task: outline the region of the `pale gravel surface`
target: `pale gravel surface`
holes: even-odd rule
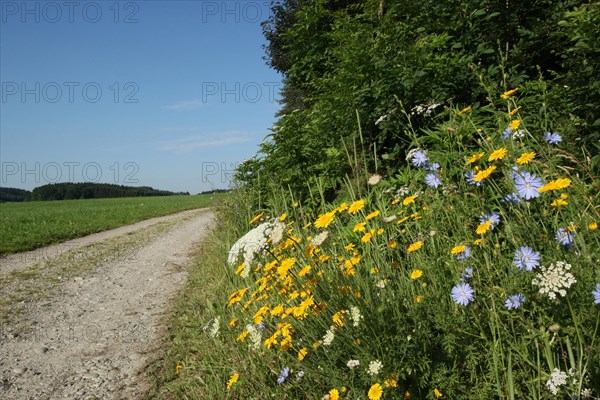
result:
[[[147,238],[132,245],[129,251],[109,260],[100,258],[95,268],[83,271],[81,276],[59,279],[45,299],[34,301],[27,305],[24,314],[0,327],[0,400],[80,399],[87,400],[140,399],[148,388],[144,371],[146,366],[160,355],[159,340],[165,328],[164,324],[179,290],[183,287],[187,276],[186,270],[194,250],[214,225],[214,214],[208,210],[195,210],[161,219],[173,223],[162,230],[151,231],[152,223],[136,224],[137,228],[121,228],[110,234],[104,233],[101,239],[78,238],[77,242],[86,242],[91,255],[95,243],[115,239],[114,235],[127,234]],[[18,264],[19,273],[44,267],[53,257],[48,255],[38,264]],[[19,284],[13,273],[10,284]],[[1,270],[8,265],[3,263]]]

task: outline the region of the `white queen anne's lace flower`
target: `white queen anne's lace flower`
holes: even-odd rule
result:
[[[322,340],[322,344],[325,346],[330,346],[333,341],[335,337],[335,326],[331,326],[329,330],[327,331]]]
[[[269,237],[275,244],[277,239],[281,240],[285,226],[286,225],[278,221],[269,221],[261,224],[248,232],[240,238],[236,242],[229,251],[228,260],[228,265],[235,265],[241,252],[248,268],[250,268],[254,257],[261,251],[266,248]]]
[[[563,372],[556,368],[555,368],[551,375],[550,379],[546,383],[546,385],[550,391],[553,395],[557,395],[559,387],[567,384],[567,373]]]
[[[352,359],[348,361],[347,366],[349,369],[353,369],[360,365],[360,361],[358,360],[352,360]]]
[[[563,261],[559,261],[551,264],[548,267],[542,266],[532,281],[532,285],[540,286],[539,293],[547,295],[551,299],[556,299],[558,294],[562,297],[566,297],[566,289],[569,289],[573,284],[577,282],[574,276],[568,271],[571,269],[571,265]]]
[[[383,366],[382,362],[378,360],[374,360],[369,363],[368,371],[367,371],[369,375],[374,376],[378,375],[381,370]]]
[[[358,307],[354,306],[350,307],[350,313],[353,324],[354,327],[358,327],[360,322],[363,318]]]

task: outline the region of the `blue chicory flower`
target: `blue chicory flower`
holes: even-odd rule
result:
[[[474,289],[467,283],[460,283],[453,287],[451,293],[452,297],[456,304],[465,306],[469,304],[470,302],[474,301]]]

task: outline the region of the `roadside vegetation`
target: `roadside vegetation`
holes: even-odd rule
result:
[[[0,226],[0,254],[7,254],[34,249],[39,247],[130,224],[150,218],[162,216],[190,209],[208,207],[225,198],[225,194],[208,194],[191,196],[142,197],[128,198],[72,200],[11,203],[0,203]]]
[[[583,1],[520,3],[485,1],[440,2],[284,0],[273,2],[271,19],[264,24],[270,65],[284,75],[282,110],[270,136],[262,143],[257,156],[238,167],[236,192],[218,207],[220,226],[204,246],[176,313],[164,357],[153,366],[155,385],[151,399],[445,399],[600,399],[600,211],[599,148],[600,3]]]

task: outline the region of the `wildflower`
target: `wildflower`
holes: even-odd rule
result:
[[[370,241],[373,235],[373,234],[372,230],[371,232],[367,232],[361,239],[361,242],[366,243]]]
[[[474,180],[475,174],[475,172],[473,171],[469,171],[465,173],[465,177],[466,177],[468,183],[472,185],[480,186],[481,184],[482,183]]]
[[[373,219],[380,215],[380,211],[378,210],[377,210],[367,215],[365,219],[368,221]]]
[[[509,126],[512,131],[517,131],[520,125],[521,121],[517,119],[513,120],[512,120]]]
[[[411,161],[415,167],[422,167],[426,165],[429,161],[427,156],[425,152],[419,149],[417,149],[412,155]]]
[[[456,255],[458,261],[459,260],[464,260],[470,258],[471,252],[471,250],[469,246],[456,246],[456,247],[452,249],[452,254]]]
[[[238,373],[234,373],[230,378],[228,382],[227,383],[227,390],[229,390],[233,385],[233,384],[237,382],[239,378],[239,374]]]
[[[566,373],[561,371],[557,368],[555,368],[551,375],[550,379],[546,383],[546,385],[550,391],[554,395],[558,395],[558,388],[561,386],[566,385],[567,381],[567,377],[568,377]]]
[[[513,264],[521,270],[531,271],[535,268],[539,266],[540,257],[540,253],[535,251],[531,248],[526,246],[522,246],[515,252]]]
[[[384,222],[388,223],[393,221],[398,218],[395,216],[397,215],[393,215],[383,218]]]
[[[518,88],[514,88],[514,89],[509,90],[503,93],[501,96],[502,99],[507,99],[513,95],[519,90]]]
[[[482,152],[471,156],[466,162],[466,166],[467,165],[477,162],[480,159],[485,155],[485,152]]]
[[[315,228],[325,228],[327,227],[333,222],[336,211],[337,210],[333,210],[333,211],[320,215],[314,223]]]
[[[381,385],[378,383],[374,383],[370,388],[368,392],[368,396],[369,400],[377,400],[381,399],[383,393],[383,389]]]
[[[331,389],[329,392],[329,400],[339,400],[339,391],[336,389]]]
[[[570,288],[573,284],[577,282],[574,276],[568,271],[571,269],[571,265],[565,262],[559,261],[556,264],[552,263],[547,267],[541,266],[540,271],[532,281],[532,285],[540,286],[539,293],[542,294],[547,294],[550,299],[555,300],[557,294],[565,298],[566,294],[566,289]]]
[[[529,162],[530,161],[535,158],[536,154],[535,152],[532,152],[528,153],[523,153],[516,161],[518,165],[528,164]]]
[[[264,216],[265,212],[263,211],[251,219],[249,223],[252,224],[258,221]]]
[[[430,165],[428,164],[426,164],[424,168],[425,168],[426,171],[436,171],[440,169],[441,167],[439,163],[434,163]]]
[[[369,365],[367,373],[372,376],[378,375],[383,366],[382,362],[378,360],[374,360],[369,363]]]
[[[442,397],[443,396],[441,392],[436,388],[434,390],[434,395],[438,398]]]
[[[440,186],[442,183],[438,176],[434,173],[429,173],[425,178],[425,182],[428,186],[436,188]]]
[[[472,277],[473,271],[473,269],[471,268],[465,268],[465,273],[462,275],[461,276],[460,280],[461,282],[465,282]]]
[[[480,182],[486,179],[496,170],[496,166],[492,166],[484,170],[480,171],[473,177],[473,181],[478,182]]]
[[[299,371],[296,376],[296,380],[299,381],[303,378],[305,374],[304,371]]]
[[[350,313],[353,324],[354,327],[358,327],[360,322],[363,318],[358,307],[354,306],[350,307]]]
[[[330,346],[333,341],[335,337],[335,326],[331,326],[329,330],[327,331],[322,340],[322,344],[325,346]]]
[[[343,248],[348,251],[353,251],[355,247],[355,244],[354,243],[350,243]]]
[[[416,297],[415,295],[415,302],[418,303],[422,302],[424,298],[425,297],[421,295],[417,295]]]
[[[342,212],[347,210],[349,206],[348,205],[346,202],[343,202],[337,209],[338,212]]]
[[[593,222],[588,225],[588,229],[591,231],[593,231],[597,229],[598,229],[598,224],[595,222]]]
[[[600,304],[600,283],[597,283],[595,287],[596,291],[592,291],[592,293],[594,297],[594,303],[596,304]]]
[[[379,281],[374,285],[377,287],[381,289],[385,288],[387,281],[384,279]]]
[[[352,360],[352,359],[347,362],[347,366],[349,369],[353,369],[361,364],[359,360]]]
[[[319,246],[327,239],[329,232],[325,230],[315,236],[311,241],[311,243],[315,246]]]
[[[502,138],[503,140],[507,140],[508,139],[511,137],[513,132],[510,127],[508,127],[503,131]]]
[[[554,209],[560,209],[565,206],[568,205],[568,202],[560,198],[555,200],[551,203],[551,205],[553,208]]]
[[[407,252],[413,252],[419,250],[423,245],[423,241],[418,241],[412,244],[407,248]]]
[[[414,202],[417,197],[417,195],[413,195],[413,196],[406,197],[403,201],[403,205],[406,206],[410,205],[410,204],[414,203]]]
[[[493,212],[486,212],[485,211],[484,216],[480,217],[480,224],[485,224],[483,223],[489,222],[490,223],[490,227],[492,230],[500,223],[500,219],[499,215]]]
[[[511,116],[515,115],[515,114],[523,107],[519,106],[509,112],[508,115]]]
[[[367,183],[372,186],[373,186],[380,182],[381,178],[382,177],[378,174],[374,174],[368,179]]]
[[[518,204],[522,203],[522,201],[518,194],[519,193],[514,192],[507,195],[502,199],[501,200],[502,203],[514,204]]]
[[[289,375],[290,370],[288,367],[284,367],[286,368],[283,368],[277,380],[277,383],[280,384],[284,383],[284,382]]]
[[[538,189],[538,192],[542,193],[548,191],[560,190],[569,187],[571,183],[571,180],[567,178],[560,178],[546,184]]]
[[[500,160],[504,158],[506,155],[508,151],[506,148],[501,148],[497,150],[496,150],[488,157],[488,161]]]
[[[472,107],[470,106],[468,106],[462,109],[458,112],[459,115],[462,114],[466,113],[472,110]]]
[[[209,332],[209,335],[214,338],[218,337],[219,333],[220,323],[220,316],[216,316],[212,322],[212,325]]]
[[[363,208],[365,204],[365,201],[361,199],[354,202],[350,205],[348,209],[348,213],[353,214],[355,214]]]
[[[534,198],[539,197],[538,189],[543,185],[543,181],[534,174],[526,172],[524,172],[521,174],[517,173],[514,178],[515,185],[519,195],[527,200]]]
[[[459,305],[465,306],[474,300],[474,291],[471,286],[467,283],[460,283],[453,287],[452,292],[452,297],[455,302]]]
[[[465,251],[466,247],[467,246],[461,245],[452,247],[451,254],[456,255],[461,253]]]
[[[255,256],[266,247],[269,235],[274,227],[274,224],[270,222],[265,222],[254,228],[248,232],[239,239],[236,242],[231,248],[228,255],[228,264],[232,266],[236,264],[240,253],[243,253],[244,260],[249,268]]]
[[[504,304],[506,308],[511,309],[516,309],[520,307],[525,301],[525,298],[523,294],[515,294],[517,295],[512,295],[510,296],[506,299]]]
[[[391,374],[388,378],[384,380],[384,383],[385,387],[397,388],[398,387],[398,383],[396,378],[396,374]]]
[[[574,239],[575,231],[574,227],[570,226],[571,227],[564,228],[560,227],[555,236],[556,241],[558,241],[563,248],[567,249],[572,247],[574,243]]]
[[[491,229],[492,225],[492,221],[487,221],[480,224],[479,225],[475,231],[478,235],[482,235]]]
[[[423,275],[423,271],[416,269],[418,270],[415,270],[411,273],[410,278],[413,280],[415,280],[419,278]]]
[[[297,354],[298,359],[301,361],[305,358],[308,353],[308,349],[305,347],[301,349],[300,349]]]
[[[342,327],[344,326],[343,317],[346,311],[343,310],[338,312],[333,315],[332,320],[337,327]]]
[[[558,133],[554,132],[555,133],[548,132],[544,132],[544,138],[547,142],[551,144],[555,144],[555,145],[562,141],[562,138]]]

